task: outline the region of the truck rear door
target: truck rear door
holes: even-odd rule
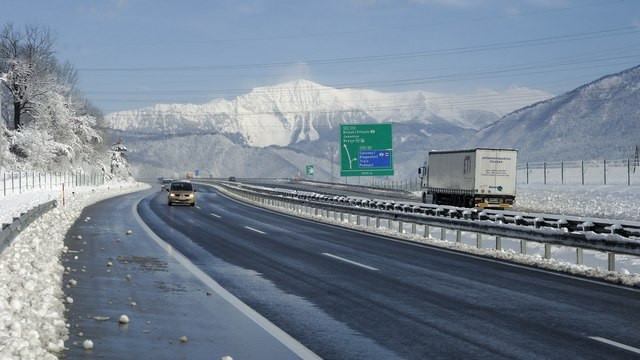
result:
[[[477,149],[477,155],[476,176],[479,193],[494,196],[515,196],[516,157],[518,151],[512,150],[485,149]]]

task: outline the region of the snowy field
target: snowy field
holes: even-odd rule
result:
[[[566,185],[518,184],[516,206],[514,210],[520,211],[548,213],[623,220],[640,221],[640,185],[629,186],[625,185]]]
[[[55,359],[64,346],[68,331],[64,313],[65,303],[74,301],[64,297],[62,277],[65,270],[59,261],[64,250],[64,237],[68,229],[79,217],[84,207],[106,198],[143,189],[149,185],[134,183],[112,183],[98,187],[79,187],[65,193],[65,205],[52,210],[26,228],[0,255],[0,359]],[[640,221],[640,186],[518,185],[518,210],[537,212],[612,218]],[[475,237],[470,234],[463,235],[463,245],[457,244],[451,239],[444,241],[438,240],[440,229],[434,228],[427,238],[406,233],[398,234],[397,224],[385,224],[378,232],[438,246],[452,248],[491,257],[634,285],[640,284],[640,276],[635,269],[640,269],[640,260],[619,258],[619,273],[604,271],[596,260],[607,255],[595,253],[590,255],[585,251],[585,265],[576,265],[571,263],[572,252],[568,250],[555,250],[554,257],[562,260],[542,259],[543,246],[531,243],[527,256],[517,254],[518,243],[510,244],[508,239],[502,240],[505,251],[497,252],[491,249],[491,239],[484,240],[485,249],[474,248]],[[62,196],[61,189],[35,190],[3,197],[0,203],[0,222],[9,223],[13,218],[42,203],[55,199],[61,204]],[[588,264],[590,258],[597,263]],[[346,224],[355,228],[355,223]],[[567,260],[563,260],[563,251]]]
[[[66,251],[64,247],[64,237],[71,225],[78,219],[84,207],[107,198],[143,189],[149,185],[135,183],[112,183],[98,187],[79,187],[65,193],[65,206],[61,205],[62,189],[34,191],[2,197],[0,208],[0,220],[5,223],[11,222],[13,218],[35,206],[53,199],[58,200],[58,207],[49,211],[22,231],[0,255],[0,359],[57,359],[56,354],[64,349],[64,341],[68,334],[64,302],[73,302],[70,298],[64,299],[62,279],[65,270],[60,262],[61,254]]]

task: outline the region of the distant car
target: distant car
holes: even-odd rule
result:
[[[173,181],[173,179],[166,178],[161,181],[161,189],[164,190],[168,190],[170,185]]]
[[[195,194],[196,190],[193,186],[191,182],[187,181],[173,181],[168,189],[168,205],[171,206],[174,204],[187,204],[191,206],[195,206]]]
[[[235,176],[230,176],[228,180],[228,181],[232,182],[236,182],[237,181]]]

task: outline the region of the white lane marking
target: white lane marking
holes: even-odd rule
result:
[[[369,235],[381,239],[413,246],[465,257],[471,258],[503,265],[565,278],[628,291],[640,293],[640,289],[628,286],[605,282],[596,278],[590,279],[572,275],[567,273],[561,273],[541,268],[531,267],[535,265],[530,265],[511,263],[501,260],[465,252],[458,250],[452,250],[439,246],[435,244],[421,243],[406,239],[394,238],[389,235],[385,235],[380,233],[374,233],[375,228],[369,229],[370,231],[352,229],[338,224],[331,223],[309,219],[274,210],[269,208],[258,206],[238,200],[224,193],[219,189],[212,185],[218,191],[220,195],[239,204],[271,213],[276,214],[293,219],[297,219],[305,222],[322,225],[333,228],[338,228],[350,232]]]
[[[264,235],[265,234],[266,234],[265,232],[258,230],[254,228],[248,226],[244,226],[244,228]]]
[[[198,209],[201,210],[201,207],[197,206],[194,206]]]
[[[337,256],[332,254],[326,253],[321,253],[324,255],[345,262],[370,270],[374,271],[378,271],[379,269],[362,264],[354,261]]]
[[[209,214],[217,218],[221,218],[221,216],[214,213]]]
[[[162,239],[148,227],[138,214],[137,205],[145,198],[143,197],[132,205],[132,211],[135,219],[149,236],[163,249],[189,271],[216,293],[263,329],[296,354],[303,359],[316,359],[321,360],[321,358],[295,339],[232,294],[209,276],[176,249]]]
[[[604,338],[600,337],[594,337],[590,336],[589,338],[594,340],[614,346],[619,348],[639,354],[640,354],[640,349],[636,348]]]

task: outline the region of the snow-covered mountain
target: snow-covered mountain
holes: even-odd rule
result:
[[[217,133],[230,136],[238,143],[259,147],[274,145],[285,146],[306,141],[315,141],[334,133],[341,123],[407,122],[441,126],[446,125],[464,129],[478,129],[496,121],[506,113],[535,101],[550,98],[549,93],[523,88],[514,88],[501,92],[487,90],[464,96],[439,94],[420,91],[388,93],[359,89],[337,89],[320,85],[306,80],[298,80],[274,86],[255,88],[249,93],[231,100],[217,99],[202,105],[187,105],[171,104],[109,114],[107,118],[110,127],[116,130],[152,135],[180,135],[210,133]],[[495,101],[504,98],[512,99],[509,101]]]
[[[339,123],[393,122],[395,179],[414,178],[428,150],[470,147],[512,147],[520,150],[520,161],[554,161],[578,159],[625,158],[640,141],[640,66],[598,80],[551,99],[548,94],[527,89],[514,88],[505,93],[486,91],[464,96],[441,95],[420,91],[397,93],[383,93],[370,90],[336,89],[301,80],[270,87],[258,88],[233,100],[217,99],[202,105],[158,105],[151,108],[111,114],[108,118],[115,135],[125,139],[134,173],[142,177],[153,177],[165,174],[179,174],[199,168],[205,176],[276,177],[291,177],[303,172],[306,164],[315,164],[315,180],[339,179]]]
[[[605,76],[595,81],[546,101],[540,102],[508,114],[497,122],[482,129],[469,141],[468,146],[499,146],[518,148],[521,161],[552,161],[590,159],[618,159],[630,157],[635,146],[640,144],[640,65],[630,69],[611,75]]]

